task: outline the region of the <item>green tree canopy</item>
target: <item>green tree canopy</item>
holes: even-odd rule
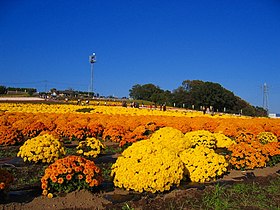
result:
[[[153,84],[147,84],[141,85],[137,84],[132,87],[129,91],[132,98],[138,100],[147,100],[159,104],[165,103],[169,106],[175,104],[176,107],[180,107],[191,108],[195,107],[198,111],[202,106],[208,108],[212,107],[214,111],[218,111],[220,112],[224,111],[232,113],[239,113],[252,116],[267,116],[267,112],[263,109],[259,107],[255,107],[251,105],[247,102],[239,97],[234,95],[234,93],[226,89],[217,83],[210,82],[206,82],[199,80],[184,80],[180,86],[171,92],[167,90],[165,91],[161,89],[157,86]]]
[[[160,103],[164,98],[164,91],[157,86],[156,86],[152,84],[143,84],[145,85],[135,84],[129,91],[129,96],[136,100],[146,100],[151,101],[155,103]]]
[[[0,86],[0,94],[6,94],[7,90],[8,89],[4,86]]]

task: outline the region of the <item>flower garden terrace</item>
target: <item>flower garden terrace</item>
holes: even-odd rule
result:
[[[117,143],[124,150],[110,168],[111,176],[115,187],[141,192],[145,191],[154,193],[171,190],[173,186],[179,186],[183,179],[201,183],[216,180],[232,169],[239,169],[243,170],[273,166],[280,162],[280,121],[276,119],[263,118],[241,117],[226,115],[217,116],[205,115],[199,112],[169,110],[165,111],[129,108],[113,106],[88,106],[48,104],[21,104],[3,103],[0,107],[0,143],[3,147],[15,145],[19,148],[17,156],[28,162],[48,164],[44,174],[41,179],[42,194],[50,198],[61,192],[68,192],[78,189],[91,189],[101,184],[103,180],[101,171],[95,163],[95,159],[110,141]],[[66,154],[66,144],[74,140],[79,142],[75,156]],[[6,173],[0,171],[0,189],[7,189],[12,179],[5,179]],[[222,148],[222,152],[217,151]]]
[[[88,105],[84,104],[85,105],[63,104],[36,103],[0,103],[0,112],[11,112],[32,113],[36,114],[37,113],[82,113],[80,114],[89,113],[100,113],[114,115],[142,115],[146,116],[148,115],[163,116],[186,117],[190,117],[205,116],[210,117],[235,118],[233,117],[242,118],[249,118],[245,116],[227,114],[223,113],[218,113],[214,115],[204,114],[202,112],[177,108],[169,107],[166,111],[162,111],[158,108],[149,108],[145,106],[140,108],[122,107],[120,103],[108,102],[107,106],[97,105],[97,103],[92,105]]]
[[[145,109],[127,108],[116,106],[84,106],[63,104],[41,104],[9,103],[0,103],[0,145],[13,145],[22,144],[25,140],[36,136],[42,133],[50,133],[64,139],[75,140],[81,140],[87,137],[98,137],[104,140],[108,139],[112,141],[120,143],[120,146],[140,140],[149,138],[147,137],[161,127],[172,127],[177,129],[184,133],[191,131],[202,130],[206,130],[212,132],[219,132],[231,138],[236,138],[241,135],[251,135],[255,136],[262,132],[272,132],[280,140],[280,120],[265,118],[255,118],[242,116],[226,115],[204,115],[200,112],[188,111],[178,111],[170,110],[164,111]]]

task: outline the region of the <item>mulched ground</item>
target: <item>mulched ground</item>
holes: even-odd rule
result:
[[[114,188],[112,182],[104,182],[95,192],[91,192],[83,190],[61,195],[51,199],[41,196],[41,190],[39,186],[33,186],[33,188],[19,191],[11,191],[5,199],[1,194],[0,205],[0,209],[6,210],[13,209],[26,209],[30,210],[47,209],[81,209],[85,210],[90,209],[123,209],[125,206],[136,209],[155,210],[160,209],[189,209],[199,203],[205,191],[210,188],[218,182],[222,185],[231,185],[235,183],[249,183],[254,182],[264,186],[268,184],[274,179],[279,178],[280,168],[280,164],[276,165],[277,166],[261,169],[257,169],[245,172],[233,170],[228,174],[215,182],[204,184],[198,184],[182,183],[179,188],[175,188],[168,192],[152,194],[153,193],[139,193],[131,191],[127,191],[119,188]]]

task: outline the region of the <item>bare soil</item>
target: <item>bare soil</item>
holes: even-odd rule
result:
[[[0,199],[0,209],[4,210],[29,209],[27,210],[50,209],[124,209],[125,206],[136,209],[170,209],[172,205],[176,206],[185,205],[187,200],[198,202],[207,188],[212,186],[217,183],[224,185],[230,185],[241,182],[256,182],[262,185],[266,185],[271,180],[279,177],[280,169],[280,163],[276,165],[277,166],[246,171],[242,172],[243,171],[232,170],[222,178],[214,182],[204,184],[186,183],[183,182],[178,188],[175,188],[168,192],[152,194],[150,193],[139,193],[113,187],[113,183],[109,182],[103,183],[96,191],[92,192],[84,190],[72,192],[67,194],[62,194],[51,199],[41,196],[41,190],[38,186],[28,190],[14,191],[10,192],[7,197],[2,196]],[[189,209],[187,206],[181,209]]]

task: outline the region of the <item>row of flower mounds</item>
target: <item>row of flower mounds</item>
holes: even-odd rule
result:
[[[6,204],[15,202],[18,203],[25,203],[30,202],[36,197],[42,195],[41,180],[44,171],[48,164],[40,162],[36,163],[26,161],[26,163],[23,158],[11,156],[12,153],[18,153],[20,146],[1,146],[1,150],[7,152],[9,157],[0,156],[0,170],[2,169],[6,171],[12,171],[14,176],[13,181],[8,191],[4,192],[0,190],[0,204]],[[112,149],[110,150],[101,152],[97,157],[93,159],[96,165],[105,170],[109,170],[111,165],[116,161],[118,154],[111,152],[114,151],[120,151],[118,144],[108,141],[104,143]],[[101,184],[100,186],[94,188],[94,192],[107,191],[113,191],[113,184],[111,179],[107,177]],[[64,145],[66,149],[71,149],[70,153],[74,153],[75,148],[78,146],[78,142],[72,141],[73,142]],[[31,179],[36,176],[41,176],[37,180],[33,181]],[[62,192],[58,196],[65,196]],[[28,182],[28,184],[24,184],[24,182]]]
[[[108,185],[101,185],[93,192],[86,191],[81,191],[59,196],[57,199],[44,199],[40,198],[41,190],[38,188],[36,189],[16,191],[10,191],[8,198],[5,200],[1,199],[0,206],[4,209],[9,207],[15,209],[19,209],[26,206],[31,210],[43,206],[50,208],[54,206],[64,208],[79,208],[92,207],[96,205],[99,209],[103,209],[100,205],[104,206],[108,209],[121,209],[126,203],[130,201],[142,204],[144,198],[146,206],[148,206],[148,200],[154,200],[150,205],[155,205],[156,201],[161,202],[166,197],[171,200],[176,196],[177,200],[179,195],[184,194],[184,196],[191,194],[190,198],[195,195],[201,193],[200,191],[204,190],[207,186],[219,183],[222,185],[230,185],[239,182],[250,182],[263,177],[267,177],[268,180],[275,178],[275,174],[279,173],[280,165],[275,165],[277,166],[244,172],[237,170],[233,170],[223,178],[213,182],[203,184],[182,182],[180,186],[169,192],[152,194],[153,193],[141,193],[117,189],[112,188],[112,183],[108,183]],[[84,201],[81,205],[77,203],[73,204],[73,200],[82,200]],[[65,203],[62,206],[61,202]]]
[[[103,186],[102,184],[94,190],[109,191],[115,189],[113,188],[112,187],[112,183],[111,186],[109,182],[104,182]],[[179,187],[181,187],[181,189],[184,185],[186,188],[192,187],[196,187],[203,188],[204,185],[205,187],[205,184],[201,185],[202,184],[196,184],[187,182],[187,180],[183,180],[183,184],[181,183]],[[116,199],[116,196],[112,196],[108,195],[105,197],[109,199],[109,200]],[[104,156],[99,158],[99,161],[98,162],[98,158],[96,159],[96,163],[99,162],[104,162]],[[253,172],[248,172],[244,175],[246,175],[246,177],[251,177],[254,175],[250,174]],[[13,165],[13,162],[7,162],[7,161],[3,164],[10,165],[8,164]],[[115,163],[115,160],[117,159],[111,158],[111,163]],[[156,141],[160,139],[157,137],[153,137],[154,141]],[[173,133],[171,132],[175,130],[170,129],[172,130],[169,129],[168,133]],[[211,141],[207,142],[205,143],[208,144],[211,146]],[[170,134],[168,140],[168,144],[170,144]],[[163,139],[161,137],[161,143],[165,144],[164,143]],[[178,133],[176,130],[174,135],[175,137]],[[173,186],[169,189],[174,189],[177,188]],[[18,159],[14,159],[13,161],[18,161]],[[207,182],[207,184],[212,183],[214,182]],[[198,143],[202,143],[199,141],[195,142]],[[28,194],[32,193],[30,191],[29,190]],[[123,196],[119,196],[117,199],[118,200],[119,198]],[[21,194],[22,197],[22,192],[17,194]],[[178,138],[176,138],[176,141],[178,141]],[[33,194],[35,192],[33,191],[32,191]],[[103,158],[103,160],[100,159],[101,158]],[[117,202],[117,201],[113,201],[113,202]],[[17,167],[20,167],[20,163],[19,166]],[[12,194],[9,195],[13,195],[13,192]],[[25,190],[28,191],[28,189]],[[121,199],[122,201],[123,199],[123,198]],[[277,165],[276,168],[277,170]],[[14,196],[9,196],[12,197]],[[137,145],[136,143],[135,145]],[[133,195],[132,197],[134,197]],[[172,141],[172,138],[171,139]],[[203,144],[203,141],[202,142]],[[185,182],[185,185],[184,184]],[[188,183],[190,184],[187,184]]]

